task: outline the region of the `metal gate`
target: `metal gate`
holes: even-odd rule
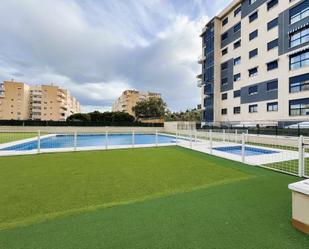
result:
[[[309,178],[309,143],[308,143],[309,141],[305,141],[304,146],[304,162],[303,160],[304,166],[304,170],[303,175],[307,178]]]

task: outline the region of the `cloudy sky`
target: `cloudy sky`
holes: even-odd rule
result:
[[[199,90],[196,86],[196,76],[200,68],[197,62],[197,58],[201,51],[199,34],[206,21],[228,4],[231,0],[73,0],[1,0],[0,9],[0,81],[13,79],[33,84],[53,83],[69,89],[79,100],[84,107],[84,111],[96,110],[108,110],[115,99],[126,89],[134,89],[161,92],[170,109],[179,110],[195,107],[199,102]]]

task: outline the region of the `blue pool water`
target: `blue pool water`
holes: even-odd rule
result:
[[[57,135],[52,137],[42,138],[40,145],[41,149],[66,148],[74,147],[74,135]],[[105,134],[97,134],[93,135],[77,135],[77,147],[101,147],[106,145],[106,138]],[[107,140],[108,146],[123,145],[132,145],[132,134],[109,134]],[[38,141],[30,141],[32,142],[27,142],[8,147],[1,149],[3,151],[23,151],[37,149],[38,145]],[[134,142],[136,145],[151,144],[156,144],[156,136],[153,134],[135,134],[134,138]],[[175,143],[175,139],[176,138],[162,135],[158,135],[158,144],[167,143]]]
[[[249,156],[260,155],[270,154],[279,153],[279,152],[266,149],[257,148],[251,147],[247,147],[246,145],[245,150],[245,156]],[[214,150],[220,151],[233,154],[240,155],[242,154],[242,147],[240,146],[230,146],[226,147],[222,147],[214,148]]]

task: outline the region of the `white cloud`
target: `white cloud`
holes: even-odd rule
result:
[[[206,1],[195,0],[190,2],[180,0],[177,5],[174,1],[160,0],[134,0],[102,1],[90,0],[86,1],[76,0],[29,0],[25,1],[13,0],[1,0],[0,13],[2,20],[10,20],[0,23],[0,81],[13,78],[17,80],[36,83],[54,83],[68,88],[81,102],[87,110],[103,108],[105,110],[122,91],[128,88],[161,92],[171,109],[182,109],[193,107],[199,103],[200,90],[196,86],[196,75],[200,69],[196,61],[198,56],[201,52],[199,33],[207,18],[203,10],[208,7],[213,9],[213,5]],[[227,1],[217,1],[221,3]]]

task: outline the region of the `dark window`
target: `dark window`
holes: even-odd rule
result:
[[[278,111],[278,102],[274,102],[270,103],[267,103],[267,111],[269,112]]]
[[[239,65],[241,62],[241,57],[238,57],[234,59],[234,65]]]
[[[278,0],[269,0],[271,1],[267,2],[267,10],[269,10],[278,4]]]
[[[249,113],[257,113],[258,111],[258,105],[256,104],[254,105],[249,105]]]
[[[278,88],[278,81],[277,80],[267,83],[267,91],[277,90]]]
[[[226,100],[228,97],[227,93],[223,93],[222,96],[222,100]]]
[[[251,95],[259,93],[258,92],[258,87],[256,84],[255,86],[249,87],[248,90],[248,94]]]
[[[290,93],[300,92],[304,91],[308,91],[309,89],[309,74],[304,74],[302,75],[296,76],[289,79],[289,89]]]
[[[258,12],[257,11],[255,12],[249,16],[249,21],[250,23],[257,19],[258,17]]]
[[[239,90],[237,90],[233,92],[234,98],[240,97],[241,93],[241,91]]]
[[[278,39],[276,39],[272,41],[267,43],[267,49],[268,51],[274,48],[278,47]]]
[[[290,56],[290,69],[292,70],[304,67],[309,66],[309,50],[307,50],[302,52],[301,52],[294,55]]]
[[[228,37],[228,33],[227,32],[223,34],[222,33],[221,40],[223,41],[227,39]]]
[[[252,32],[249,34],[249,39],[250,41],[257,37],[258,35],[258,30],[256,30]]]
[[[249,54],[249,59],[250,59],[258,55],[258,49],[257,48],[255,49],[250,51]]]
[[[238,41],[234,43],[234,49],[239,48],[241,45],[241,40],[238,40]]]
[[[226,70],[228,67],[228,63],[226,62],[224,63],[222,63],[221,66],[221,70]]]
[[[240,114],[241,112],[241,107],[234,107],[234,114]]]
[[[239,13],[240,15],[241,10],[241,6],[239,6],[234,12],[234,17],[236,17]]]
[[[235,75],[234,74],[234,79],[235,83],[236,81],[240,81],[241,79],[241,74],[239,73]]]
[[[258,0],[249,0],[249,3],[250,5],[256,2]]]
[[[222,50],[222,56],[227,54],[228,52],[228,48],[226,48]]]
[[[226,109],[221,109],[221,113],[222,115],[226,115],[227,113],[227,109],[225,108]]]
[[[239,30],[240,32],[241,27],[241,23],[239,23],[235,25],[233,29],[234,29],[234,33],[238,32]]]
[[[268,71],[273,70],[278,68],[278,60],[277,60],[267,63],[267,69]]]
[[[248,70],[249,74],[249,77],[252,77],[257,75],[258,73],[258,68],[256,67]]]
[[[293,24],[309,16],[309,10],[308,1],[303,1],[303,2],[292,9],[291,9],[289,13],[290,15],[290,24]]]
[[[270,30],[277,26],[278,26],[278,18],[273,19],[272,21],[268,22],[267,27],[268,30]]]
[[[309,42],[309,28],[307,27],[306,27],[302,29],[297,31],[297,32],[291,34],[290,37],[290,47],[294,47],[302,44],[306,42]]]
[[[223,78],[221,81],[221,85],[225,85],[228,84],[228,78]]]
[[[289,103],[289,112],[290,116],[305,116],[309,115],[309,98],[307,98],[303,99],[291,100]]]
[[[225,26],[228,22],[228,17],[226,17],[222,22],[222,26]]]

